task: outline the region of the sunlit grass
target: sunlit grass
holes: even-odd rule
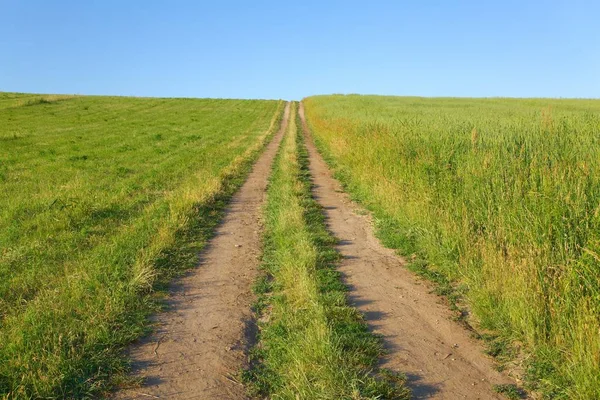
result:
[[[126,370],[119,349],[144,332],[147,314],[157,308],[151,290],[196,263],[198,253],[220,215],[225,201],[241,183],[253,160],[277,126],[283,103],[275,101],[215,100],[43,96],[0,93],[0,398],[52,398],[81,397],[104,390]]]
[[[427,261],[427,268],[454,282],[463,294],[479,325],[523,346],[530,385],[552,398],[600,399],[600,100],[511,99],[436,99],[360,96],[318,96],[305,99],[307,117],[320,146],[351,193],[375,212],[381,236],[387,244],[409,255],[415,253]]]

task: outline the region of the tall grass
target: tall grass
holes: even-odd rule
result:
[[[266,211],[266,231],[264,265],[267,275],[257,286],[260,297],[259,304],[264,322],[261,327],[259,347],[254,350],[255,366],[246,375],[256,392],[273,399],[407,399],[407,390],[401,385],[401,378],[397,377],[398,386],[375,376],[373,365],[381,351],[380,343],[368,330],[357,311],[346,305],[345,289],[335,268],[335,263],[339,256],[333,247],[335,240],[326,230],[322,210],[311,196],[306,152],[298,129],[300,125],[296,119],[296,103],[291,111],[291,120],[270,181]]]
[[[0,110],[0,308],[0,396],[11,399],[44,398],[78,398],[97,395],[126,373],[126,364],[120,354],[122,347],[145,332],[147,315],[158,308],[153,290],[196,263],[198,254],[219,217],[225,201],[242,182],[259,150],[276,129],[283,107],[282,102],[217,100],[147,99],[93,97],[18,102],[13,96],[11,106]]]
[[[600,100],[509,99],[436,99],[360,96],[318,96],[305,99],[307,117],[320,146],[351,193],[375,212],[381,236],[387,244],[409,254],[416,253],[427,261],[427,270],[449,279],[464,296],[480,329],[492,331],[522,350],[523,362],[530,385],[550,398],[597,399],[600,393]]]

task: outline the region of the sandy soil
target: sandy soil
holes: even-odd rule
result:
[[[408,384],[413,391],[413,399],[502,399],[493,390],[492,384],[514,383],[511,379],[496,371],[491,360],[484,354],[481,344],[476,341],[465,328],[452,320],[452,315],[447,306],[443,305],[439,297],[431,293],[431,286],[403,267],[404,260],[392,250],[384,248],[373,234],[372,224],[364,212],[357,213],[358,208],[343,191],[314,145],[308,132],[302,105],[300,111],[310,157],[310,168],[314,184],[313,194],[325,210],[329,229],[340,241],[338,248],[344,258],[339,268],[350,289],[350,303],[361,311],[374,332],[383,336],[386,349],[389,353],[382,361],[382,367],[405,373],[408,377]]]
[[[257,275],[261,246],[261,214],[266,195],[266,186],[274,158],[287,126],[289,115],[289,103],[286,107],[282,126],[255,165],[248,179],[233,198],[228,208],[223,222],[201,257],[201,262],[199,266],[173,285],[168,303],[169,312],[158,314],[154,333],[131,348],[135,376],[144,377],[143,387],[123,391],[114,395],[118,399],[245,399],[244,387],[237,381],[236,375],[247,363],[246,352],[254,335],[251,308],[252,297],[251,286]]]

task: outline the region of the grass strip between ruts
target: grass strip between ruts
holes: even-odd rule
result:
[[[374,366],[382,352],[381,341],[370,332],[357,310],[347,305],[346,289],[335,267],[340,256],[334,247],[336,240],[326,229],[322,209],[312,197],[307,155],[297,118],[297,103],[293,103],[289,127],[276,160],[269,186],[265,215],[266,224],[263,265],[265,274],[254,287],[258,295],[256,308],[260,318],[260,335],[258,345],[251,351],[252,367],[243,374],[252,394],[278,399],[407,399],[410,393],[404,385],[404,378],[385,371],[377,371]]]

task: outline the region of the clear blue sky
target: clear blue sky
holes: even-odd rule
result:
[[[0,0],[0,90],[43,93],[103,94],[153,96],[299,99],[308,95],[334,93],[362,93],[431,96],[590,97],[600,97],[600,0],[530,1],[526,0],[412,1],[251,1],[55,0]]]

